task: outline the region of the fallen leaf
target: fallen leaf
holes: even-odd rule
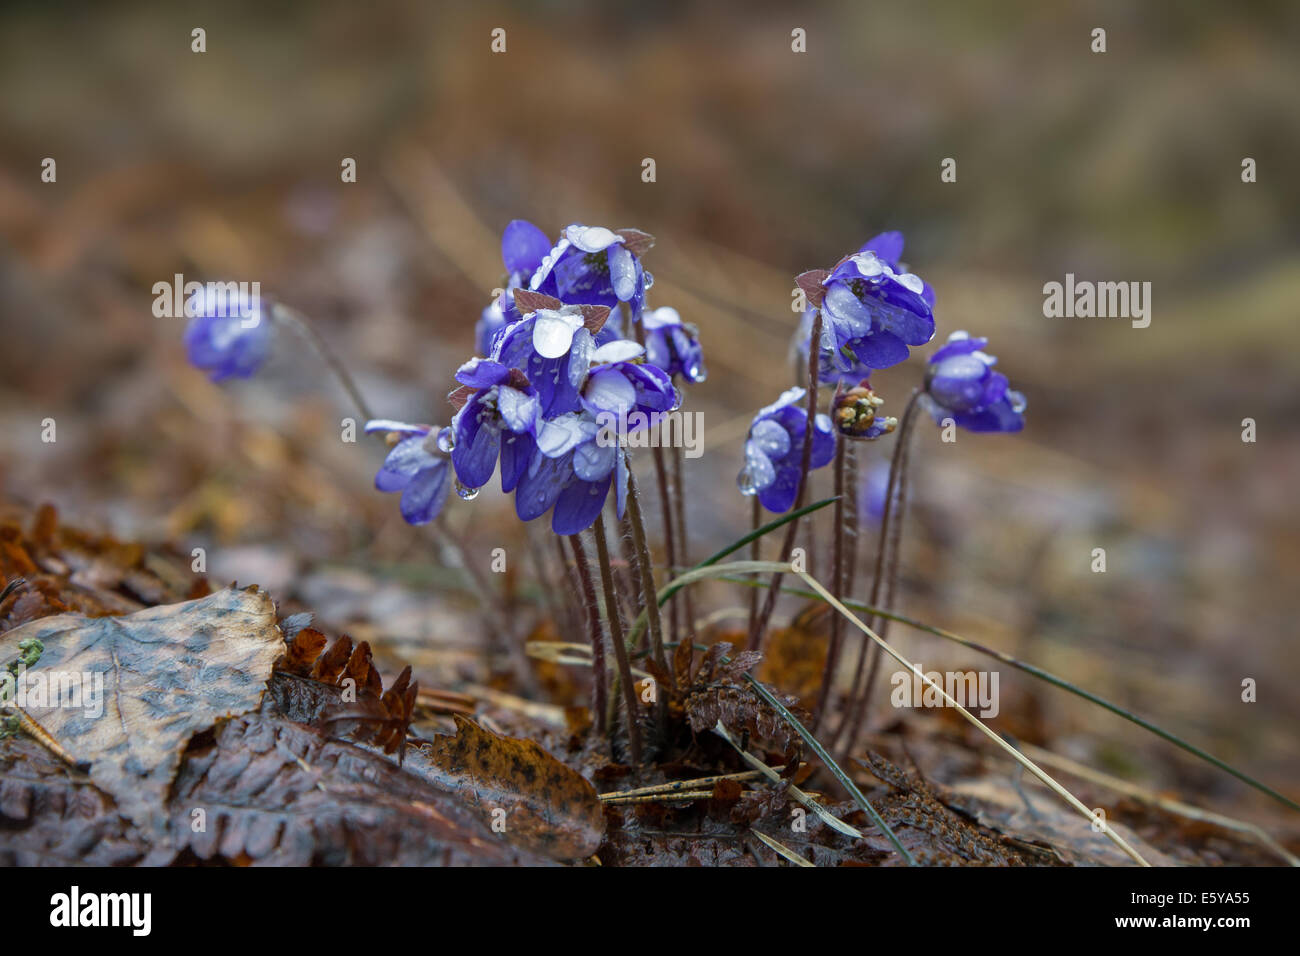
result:
[[[455,715],[456,736],[437,736],[432,742],[409,742],[404,767],[443,790],[460,795],[462,799],[477,807],[485,820],[503,827],[505,835],[513,842],[559,860],[586,859],[600,847],[605,825],[602,807],[596,791],[584,777],[555,759],[535,741],[497,736],[460,715]]]
[[[0,652],[6,660],[15,657],[20,640],[37,637],[45,646],[38,664],[26,672],[27,698],[24,710],[79,762],[88,765],[91,781],[114,798],[122,814],[143,828],[164,826],[163,804],[189,737],[223,719],[258,707],[275,661],[285,650],[270,597],[258,589],[227,589],[198,600],[146,609],[126,616],[93,618],[68,613],[34,621],[0,636]]]
[[[238,717],[195,739],[177,776],[170,804],[175,844],[169,851],[179,860],[272,865],[547,865],[550,861],[491,832],[476,810],[378,754],[344,741],[332,740],[275,713],[274,702],[268,701],[261,713]]]

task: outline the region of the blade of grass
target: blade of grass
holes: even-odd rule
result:
[[[798,802],[812,812],[827,825],[845,835],[857,839],[863,839],[863,834],[858,829],[840,820],[792,783],[788,786],[788,793]],[[779,783],[781,778],[777,772],[739,746],[719,719],[713,731],[733,747],[746,763],[773,783]]]
[[[1110,701],[1034,665],[946,630],[900,614],[873,607],[863,602],[845,599],[844,603],[847,607],[894,621],[952,642],[988,656],[1099,706],[1136,725],[1217,768],[1293,810],[1300,811],[1300,805],[1263,783],[1174,734]],[[817,593],[798,588],[782,587],[783,593],[809,598],[817,598]],[[725,580],[753,587],[767,587],[766,582],[736,577]]]
[[[800,867],[814,867],[814,864],[777,841],[757,830],[750,831],[762,842],[788,861]]]
[[[811,732],[807,730],[789,709],[752,675],[744,674],[745,678],[750,687],[790,725],[828,769],[910,865],[916,865],[914,859],[856,785]],[[697,567],[679,576],[659,590],[657,600],[661,605],[672,591],[701,580],[720,578],[732,573],[791,571],[790,563],[757,561],[738,561],[719,565]],[[632,630],[632,639],[639,635],[639,628],[645,628],[645,615],[640,615]]]
[[[1042,782],[1047,785],[1087,819],[1140,866],[1149,866],[1146,860],[1101,818],[1095,814],[1073,795],[1033,762],[963,707],[939,685],[882,639],[810,575],[796,570],[797,575],[837,611],[875,643],[880,649],[916,675],[929,687],[937,691],[946,703],[1004,750]]]

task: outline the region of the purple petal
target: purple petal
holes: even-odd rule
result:
[[[878,234],[867,241],[860,249],[858,253],[873,252],[881,259],[886,261],[896,271],[904,249],[904,235],[898,231],[889,231]]]
[[[612,287],[616,297],[621,301],[625,302],[632,299],[636,290],[636,268],[633,254],[620,243],[609,248],[608,253],[608,262]]]
[[[909,350],[908,345],[895,335],[882,329],[870,335],[851,340],[847,344],[861,363],[871,369],[886,369],[904,361],[908,358]]]
[[[542,230],[532,223],[525,220],[514,220],[507,225],[502,236],[502,257],[508,273],[522,273],[529,277],[540,266],[543,259],[551,250],[551,242]]]
[[[400,512],[408,524],[418,525],[427,523],[437,516],[443,506],[448,488],[450,471],[445,462],[440,460],[436,466],[422,470],[411,481],[402,495],[400,502]]]
[[[509,368],[497,361],[476,357],[463,364],[456,372],[455,379],[462,384],[477,389],[488,388],[505,380],[509,375]]]
[[[576,480],[570,483],[560,494],[554,506],[552,529],[556,534],[565,535],[576,534],[591,527],[604,505],[610,484],[610,478],[608,474],[603,480],[595,482]]]

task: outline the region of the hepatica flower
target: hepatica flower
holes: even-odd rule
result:
[[[707,374],[702,350],[695,327],[683,323],[677,310],[669,307],[663,307],[643,313],[642,319],[645,335],[645,345],[647,360],[653,365],[664,370],[670,377],[680,375],[690,382],[699,383],[705,381]]]
[[[983,351],[988,341],[984,338],[973,338],[963,331],[955,331],[949,337],[947,343],[930,357],[927,369],[925,392],[920,396],[924,406],[938,424],[951,417],[958,426],[977,432],[1016,432],[1023,428],[1026,402],[1022,394],[1010,389],[1007,377],[994,369],[997,359]]]
[[[883,404],[883,400],[875,394],[868,381],[864,380],[849,390],[837,391],[832,407],[833,421],[841,435],[860,440],[872,440],[893,432],[899,423],[896,418],[879,414],[879,409]]]
[[[260,297],[250,296],[241,284],[239,293],[228,296],[216,295],[211,284],[187,301],[187,312],[193,316],[183,337],[190,363],[207,373],[214,383],[231,377],[249,378],[260,368],[270,351],[272,334],[269,310],[263,310]]]
[[[498,336],[491,355],[493,361],[505,367],[520,370],[536,390],[541,404],[541,413],[547,417],[577,410],[580,406],[578,390],[585,380],[596,341],[587,324],[588,318],[580,306],[569,305],[556,309],[538,309],[507,328]]]
[[[454,394],[466,400],[451,424],[453,440],[451,459],[458,479],[465,488],[476,489],[488,483],[500,458],[502,490],[508,493],[513,490],[531,458],[541,405],[537,392],[521,371],[491,360],[474,358],[461,367],[455,377],[462,387]]]
[[[505,288],[501,296],[484,309],[476,326],[476,343],[478,354],[484,356],[490,354],[494,337],[502,328],[522,318],[514,305],[513,294],[515,289],[526,286],[552,248],[550,240],[542,230],[527,220],[512,220],[503,232],[501,244],[502,259],[507,273]]]
[[[387,420],[372,420],[365,425],[366,433],[395,432],[401,437],[389,452],[375,479],[375,487],[382,492],[401,492],[400,509],[403,518],[408,524],[419,525],[432,521],[443,507],[451,481],[452,467],[446,453],[449,435],[449,428],[436,433],[431,426]]]
[[[590,527],[603,507],[612,483],[615,489],[617,514],[621,517],[625,507],[627,484],[626,459],[618,443],[602,437],[602,430],[589,411],[567,413],[545,422],[540,428],[533,457],[516,490],[516,514],[524,521],[532,520],[552,509],[552,531],[561,535],[575,534]]]
[[[757,494],[760,502],[767,510],[776,513],[788,511],[796,500],[800,482],[803,445],[807,422],[807,412],[802,403],[806,389],[796,387],[784,392],[777,402],[761,410],[753,420],[745,447],[745,465],[738,477],[739,489],[746,495]],[[822,413],[815,417],[812,433],[811,469],[821,468],[830,462],[834,455],[836,441],[830,418]]]
[[[657,365],[636,361],[642,358],[646,350],[639,344],[625,339],[604,344],[591,353],[591,361],[596,364],[589,372],[580,394],[582,407],[595,417],[610,416],[625,424],[633,413],[640,413],[643,421],[654,413],[670,411],[679,405],[678,395],[667,372]]]
[[[822,309],[823,327],[819,344],[821,381],[827,384],[864,378],[873,370],[891,367],[907,359],[910,347],[927,344],[935,333],[933,289],[918,276],[907,271],[900,263],[904,239],[900,232],[885,232],[870,239],[858,252],[844,258],[831,272],[806,273],[799,278],[813,307]],[[811,308],[804,315],[802,333],[805,343],[811,331]],[[806,357],[808,345],[800,343],[800,349]]]
[[[646,290],[653,284],[653,277],[643,269],[639,258],[653,243],[652,237],[636,230],[624,229],[616,232],[603,227],[592,227],[572,223],[543,259],[528,284],[531,290],[553,296],[568,304],[598,304],[615,308],[620,303],[629,303],[633,317],[638,317],[644,308]]]

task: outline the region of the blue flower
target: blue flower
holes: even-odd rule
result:
[[[504,230],[501,243],[502,258],[507,273],[506,284],[502,294],[484,309],[476,326],[476,352],[482,356],[490,355],[495,335],[503,328],[522,318],[513,304],[513,290],[526,286],[552,247],[550,240],[540,228],[525,220],[512,220]]]
[[[452,394],[466,396],[465,403],[452,421],[451,428],[454,441],[451,458],[458,479],[465,488],[476,489],[488,483],[500,457],[502,490],[507,493],[513,490],[532,455],[540,409],[540,399],[522,371],[490,360],[475,358],[463,365],[455,376],[464,388]]]
[[[529,282],[530,290],[554,296],[567,304],[597,304],[616,308],[621,301],[629,303],[634,320],[643,311],[646,291],[653,284],[653,277],[643,269],[637,249],[643,252],[653,240],[647,234],[632,230],[612,230],[572,223],[545,257]]]
[[[681,375],[690,382],[702,383],[707,377],[702,350],[695,327],[683,323],[677,310],[669,307],[662,307],[643,313],[642,320],[645,332],[645,345],[648,361],[666,372],[671,376]]]
[[[903,246],[903,234],[889,231],[869,239],[858,252],[843,259],[830,273],[812,273],[820,282],[802,319],[800,352],[807,357],[813,307],[822,309],[823,325],[819,347],[819,377],[824,384],[852,381],[868,376],[872,370],[887,368],[906,360],[910,347],[928,343],[935,333],[933,289],[918,276],[907,271],[899,262]]]
[[[217,292],[217,284],[211,284],[195,294],[187,302],[187,313],[193,316],[183,337],[190,363],[207,373],[214,383],[230,377],[247,378],[256,373],[269,353],[272,337],[270,315],[262,309],[260,298],[249,295],[245,286],[240,284],[238,293],[228,296]]]
[[[939,425],[949,417],[959,426],[977,432],[1016,432],[1023,428],[1026,403],[1023,394],[1009,389],[1009,379],[993,369],[997,360],[983,351],[988,339],[970,337],[965,331],[955,331],[949,337],[947,343],[931,356],[927,367],[926,386],[921,398],[925,408]]]
[[[644,355],[645,349],[635,342],[620,340],[601,345],[589,356],[594,366],[590,369],[579,396],[582,407],[599,421],[605,415],[624,425],[625,430],[636,430],[628,427],[629,416],[639,413],[642,421],[657,413],[672,410],[679,404],[678,395],[667,372],[655,365],[636,361]]]
[[[506,367],[520,370],[535,389],[540,400],[542,416],[549,417],[580,409],[579,391],[586,378],[592,354],[596,348],[595,339],[586,325],[586,317],[579,306],[568,305],[557,309],[539,309],[505,329],[496,340],[491,355],[493,361]]]
[[[590,412],[565,413],[543,423],[539,431],[533,456],[516,489],[516,512],[522,521],[531,521],[552,509],[552,530],[559,535],[576,534],[592,525],[606,502],[611,484],[615,487],[617,514],[621,517],[626,506],[627,469],[625,456],[614,435],[600,427]]]
[[[375,479],[375,487],[382,492],[401,492],[400,509],[403,519],[410,525],[420,525],[432,521],[442,509],[451,483],[451,466],[445,451],[450,431],[444,428],[435,437],[431,426],[387,420],[371,420],[365,426],[366,433],[395,432],[401,437],[389,452]]]
[[[795,387],[783,393],[777,402],[759,411],[751,425],[745,447],[745,465],[738,477],[738,485],[745,495],[758,495],[760,503],[771,512],[780,513],[790,510],[796,500],[801,476],[803,444],[807,423],[807,412],[802,403],[806,389]],[[834,455],[836,439],[829,416],[818,414],[813,423],[810,469],[820,468],[829,463]]]

